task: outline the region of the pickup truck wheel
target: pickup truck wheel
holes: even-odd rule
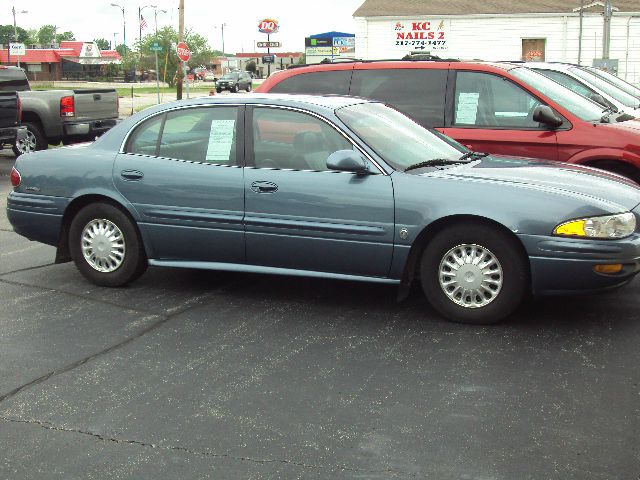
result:
[[[134,224],[127,215],[113,205],[101,202],[88,205],[78,212],[71,222],[69,233],[69,249],[73,260],[81,274],[90,281],[95,284],[108,287],[117,287],[122,286],[138,278],[147,268],[147,260],[142,241]]]
[[[40,127],[37,123],[28,122],[24,122],[21,124],[27,128],[27,132],[24,139],[15,143],[13,147],[13,151],[16,156],[18,156],[24,153],[29,153],[38,150],[43,150],[49,147],[44,135]]]
[[[491,324],[499,322],[515,311],[522,301],[528,289],[528,272],[526,260],[518,248],[516,241],[500,230],[481,223],[472,222],[462,225],[454,225],[437,233],[424,250],[420,266],[421,283],[425,294],[432,306],[442,315],[455,322],[475,324]]]

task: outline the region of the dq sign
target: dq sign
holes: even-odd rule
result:
[[[267,34],[271,34],[276,33],[279,29],[279,25],[277,20],[273,19],[264,19],[259,22],[258,26],[259,32]]]

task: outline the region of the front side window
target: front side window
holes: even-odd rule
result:
[[[236,123],[238,111],[236,107],[201,107],[175,110],[163,115],[159,115],[145,122],[134,131],[130,138],[126,149],[127,153],[141,154],[181,160],[228,165],[236,165]]]
[[[323,121],[311,115],[295,111],[272,108],[255,108],[252,121],[254,162],[257,168],[268,168],[321,171],[327,170],[326,161],[331,154],[339,150],[351,149],[353,145],[332,127]]]
[[[354,71],[349,95],[362,97],[380,101],[390,105],[412,118],[423,126],[434,127],[440,127],[444,125],[444,116],[447,78],[448,71],[444,69],[373,69]]]
[[[529,129],[540,128],[538,123],[533,120],[533,110],[542,103],[516,84],[503,77],[486,73],[459,71],[456,78],[456,85],[454,115],[454,126],[467,127]]]

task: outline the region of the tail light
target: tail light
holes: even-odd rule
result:
[[[13,167],[10,174],[10,179],[11,183],[14,188],[19,186],[21,182],[21,176],[18,170],[14,167]]]
[[[71,117],[75,115],[75,111],[74,98],[73,96],[65,96],[60,99],[60,117]]]
[[[18,97],[17,105],[18,111],[18,123],[22,123],[22,118],[23,114],[22,109],[22,103],[20,97]]]

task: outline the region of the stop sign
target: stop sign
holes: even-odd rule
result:
[[[181,61],[188,62],[191,56],[191,52],[185,42],[179,42],[176,47],[177,54]]]

